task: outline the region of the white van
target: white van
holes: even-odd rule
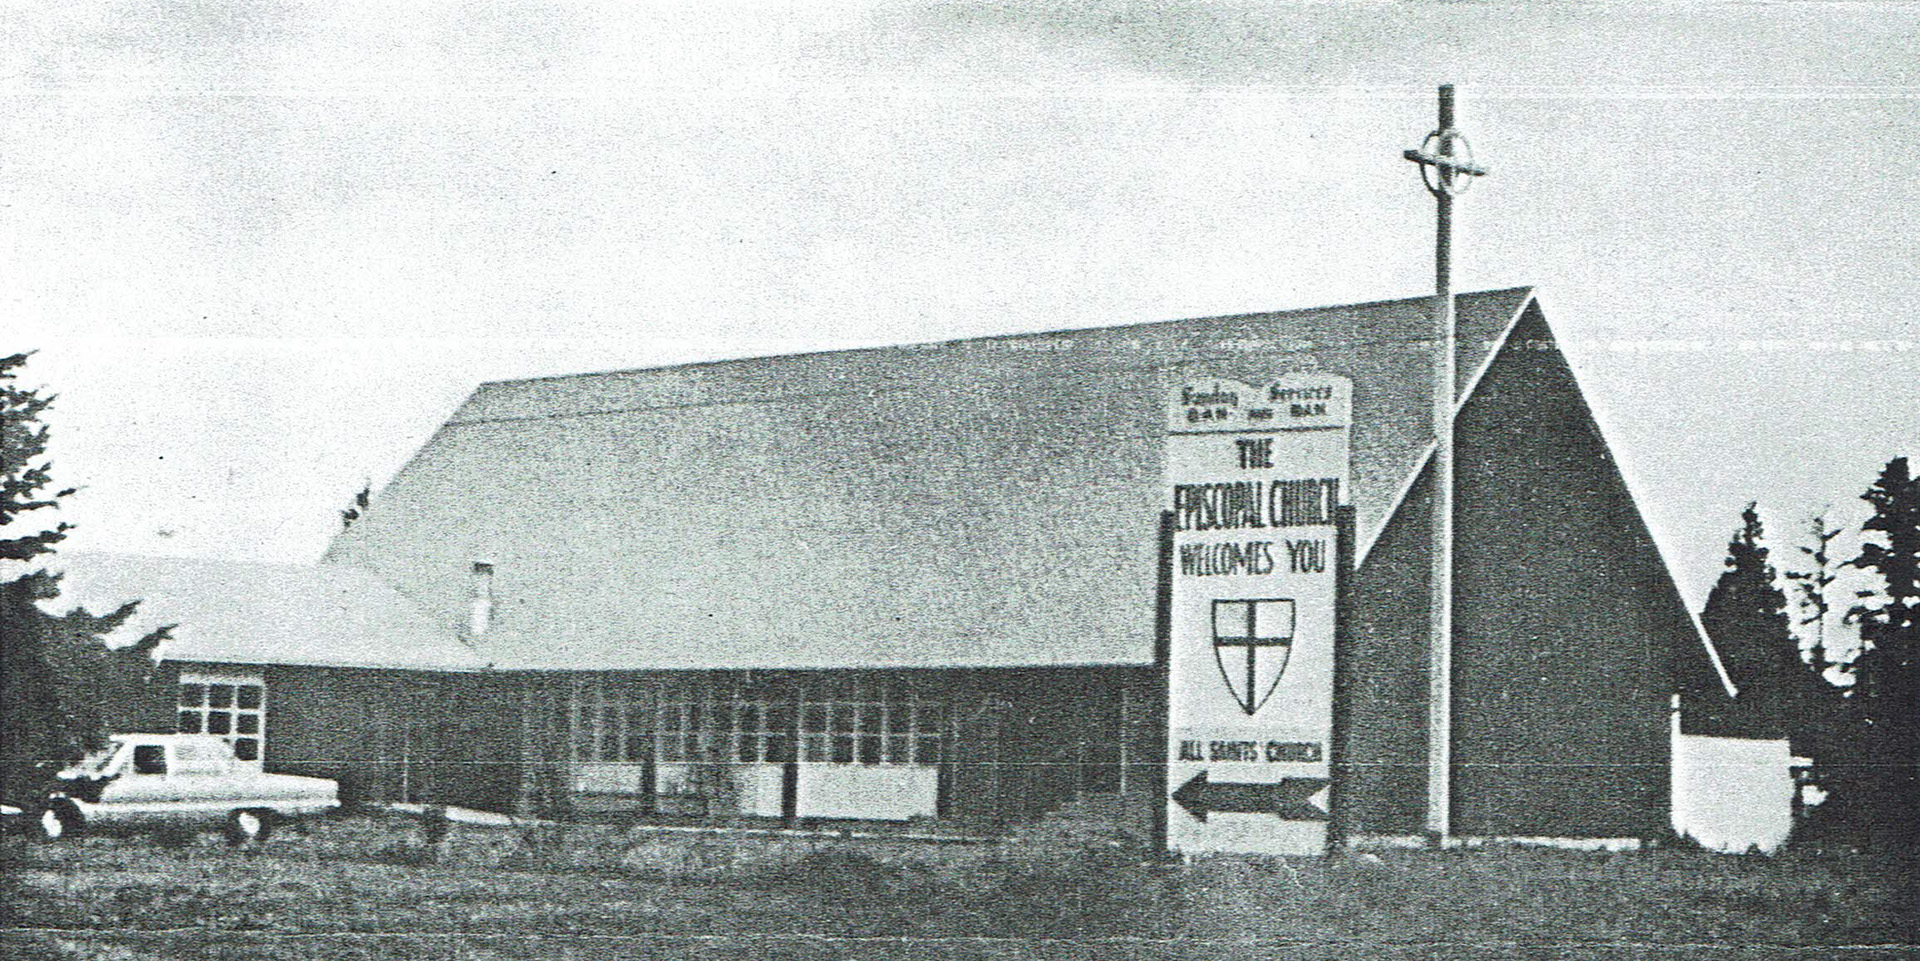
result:
[[[188,734],[126,734],[113,736],[108,746],[58,774],[62,784],[48,798],[36,822],[43,838],[54,840],[96,827],[135,827],[180,824],[205,827],[222,825],[236,845],[265,836],[277,820],[322,812],[339,807],[337,782],[326,779],[265,773],[237,760],[230,745],[219,736]]]

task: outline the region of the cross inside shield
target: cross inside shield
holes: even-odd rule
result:
[[[1272,694],[1288,663],[1295,631],[1295,605],[1292,599],[1217,599],[1212,602],[1214,652],[1223,680],[1246,715],[1253,716]]]

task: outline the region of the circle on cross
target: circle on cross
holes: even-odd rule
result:
[[[1464,135],[1455,129],[1448,128],[1430,132],[1423,142],[1417,157],[1425,186],[1433,196],[1458,196],[1466,192],[1478,171],[1473,164],[1470,145]]]

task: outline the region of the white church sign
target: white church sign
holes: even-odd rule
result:
[[[1167,478],[1173,533],[1169,702],[1168,844],[1173,850],[1321,855],[1326,844],[1333,677],[1337,508],[1347,501],[1352,382],[1333,374],[1293,373],[1260,387],[1225,379],[1196,379],[1174,386],[1168,403]]]

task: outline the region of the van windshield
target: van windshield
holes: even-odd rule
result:
[[[122,746],[121,742],[111,741],[107,746],[87,755],[74,765],[73,769],[88,777],[97,777],[103,774]]]

